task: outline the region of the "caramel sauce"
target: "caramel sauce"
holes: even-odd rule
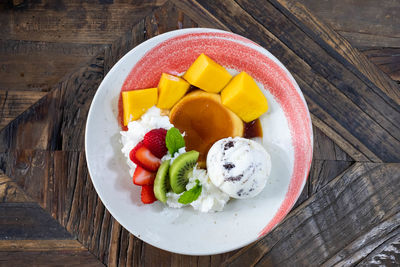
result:
[[[199,166],[204,168],[208,151],[215,142],[223,138],[231,136],[241,136],[243,132],[243,125],[242,121],[233,118],[231,112],[220,103],[220,95],[211,96],[190,97],[176,105],[170,113],[170,120],[172,124],[182,132],[185,132],[185,142],[187,147],[186,151],[195,150],[200,153],[199,160]]]
[[[244,124],[244,132],[243,136],[244,138],[248,138],[263,137],[263,135],[261,123],[259,119],[257,119],[250,122]]]

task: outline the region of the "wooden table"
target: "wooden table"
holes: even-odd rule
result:
[[[400,5],[398,1],[332,0],[325,1],[263,0],[178,1],[152,0],[137,1],[133,4],[110,0],[100,0],[95,4],[83,4],[76,1],[31,1],[15,0],[0,4],[0,170],[0,266],[47,265],[172,266],[321,266],[375,265],[400,266],[400,93],[398,81],[400,77]],[[144,243],[122,228],[103,206],[92,185],[85,162],[84,135],[87,112],[99,84],[107,72],[123,54],[148,38],[173,29],[187,27],[210,27],[232,31],[252,39],[275,55],[292,73],[303,91],[311,113],[314,127],[314,157],[308,181],[298,202],[283,222],[264,238],[246,247],[226,254],[200,257],[183,256],[166,252]]]

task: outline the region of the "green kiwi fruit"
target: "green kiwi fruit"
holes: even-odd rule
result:
[[[193,150],[180,155],[175,159],[171,165],[169,170],[170,182],[171,187],[174,193],[179,194],[186,190],[186,185],[189,180],[189,176],[193,171],[194,166],[195,166],[199,156],[199,152]]]
[[[157,172],[156,177],[154,181],[154,186],[153,188],[155,197],[159,200],[164,203],[166,203],[167,199],[166,193],[168,192],[170,186],[169,185],[169,175],[168,173],[170,165],[170,160],[165,160],[160,166]]]

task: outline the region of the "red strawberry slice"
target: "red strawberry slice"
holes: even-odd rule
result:
[[[162,128],[158,128],[160,129],[154,129],[148,132],[144,137],[143,143],[153,154],[159,158],[161,158],[167,153],[167,149],[165,141],[167,130]]]
[[[133,175],[133,183],[140,186],[147,185],[153,185],[156,174],[148,171],[139,166],[137,166]]]
[[[153,187],[152,185],[144,185],[143,187],[142,185],[141,196],[141,201],[145,204],[150,204],[156,201],[157,200],[154,194]]]
[[[135,155],[137,150],[142,147],[144,146],[143,142],[140,142],[130,151],[129,156],[130,160],[136,164],[138,164],[135,162],[134,155]]]
[[[156,172],[159,167],[161,163],[161,160],[152,154],[149,149],[144,146],[142,142],[140,142],[136,147],[131,150],[130,154],[130,158],[134,163],[150,172]]]

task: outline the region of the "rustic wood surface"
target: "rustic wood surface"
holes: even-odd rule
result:
[[[74,265],[93,266],[318,266],[399,266],[400,262],[400,70],[400,5],[399,1],[345,0],[340,1],[248,0],[168,0],[117,1],[104,0],[89,4],[78,1],[13,1],[0,2],[0,123],[0,266]],[[125,230],[109,213],[99,199],[90,180],[85,160],[84,135],[87,113],[98,86],[111,67],[128,51],[145,40],[166,31],[188,27],[208,27],[228,30],[250,38],[273,53],[292,73],[303,91],[311,113],[314,129],[314,152],[311,170],[305,188],[293,209],[280,225],[262,239],[241,249],[220,255],[196,257],[173,254],[148,245]]]

